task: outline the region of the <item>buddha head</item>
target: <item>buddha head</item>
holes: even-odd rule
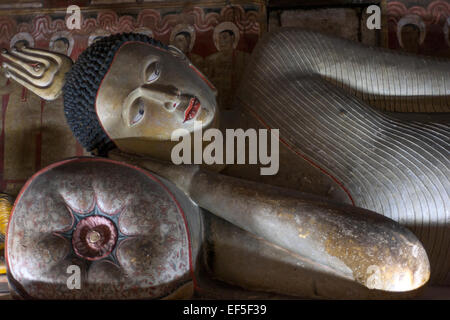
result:
[[[190,52],[189,51],[191,40],[190,34],[187,32],[179,32],[174,38],[174,45],[182,51],[182,52],[186,54]]]
[[[192,25],[186,24],[177,24],[172,30],[170,37],[170,44],[177,48],[185,54],[188,55],[192,50],[196,40],[196,34],[195,29]]]
[[[52,51],[63,54],[67,54],[69,49],[69,42],[67,39],[63,38],[59,38],[55,40],[52,49]]]
[[[214,43],[218,51],[223,52],[229,52],[237,48],[239,41],[239,30],[235,24],[231,22],[223,22],[215,27],[213,35]]]
[[[103,38],[95,42],[82,53],[66,77],[66,83],[63,90],[64,96],[65,113],[70,127],[79,141],[88,151],[96,149],[101,153],[108,150],[113,145],[126,152],[152,154],[152,149],[158,149],[157,144],[170,144],[173,130],[184,129],[191,134],[194,130],[194,121],[202,122],[203,128],[213,126],[216,116],[216,98],[215,89],[201,73],[195,68],[181,51],[173,47],[168,47],[146,35],[138,34],[120,34]]]
[[[220,50],[223,51],[228,50],[232,50],[234,41],[234,33],[230,30],[223,30],[219,35],[219,42]]]
[[[66,31],[61,31],[63,32],[56,32],[52,37],[50,40],[49,45],[49,50],[58,53],[69,56],[71,55],[74,45],[74,40],[70,33]]]
[[[21,32],[16,34],[15,34],[10,41],[10,48],[13,49],[14,47],[19,48],[23,47],[24,46],[30,47],[34,47],[34,40],[32,36],[29,33],[25,32]]]

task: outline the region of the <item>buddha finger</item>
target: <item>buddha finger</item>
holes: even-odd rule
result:
[[[9,77],[18,82],[26,87],[31,90],[30,86],[31,87],[44,87],[44,86],[40,80],[33,77],[29,74],[23,71],[7,62],[4,62],[2,66],[6,69],[6,76]],[[26,84],[21,83],[19,80],[23,80]]]
[[[50,62],[48,59],[31,54],[27,53],[21,51],[21,49],[14,48],[11,50],[14,55],[19,57],[34,64],[40,64],[47,68],[49,67],[51,63]]]
[[[30,82],[14,72],[13,70],[8,70],[5,72],[5,76],[12,79],[19,84],[26,88],[40,97],[46,100],[50,101],[54,100],[59,97],[62,92],[58,86],[53,83],[48,86],[44,86]]]
[[[39,96],[43,96],[45,93],[45,88],[40,88],[35,86],[29,82],[21,78],[21,77],[14,73],[14,71],[9,70],[5,72],[6,77],[11,78],[19,84],[28,89]]]
[[[14,71],[9,70],[5,72],[7,78],[12,78],[16,82],[26,88],[40,97],[46,100],[50,101],[54,100],[59,97],[62,92],[59,87],[53,84],[49,86],[37,86],[20,77],[19,75],[14,73]]]
[[[22,58],[17,56],[17,51],[12,51],[14,52],[10,53],[5,50],[1,54],[1,56],[5,58],[6,60],[23,69],[28,73],[33,76],[35,77],[39,77],[43,75],[44,69],[41,64],[31,65],[30,64],[30,63],[34,63],[36,62],[30,60],[27,58]],[[5,68],[7,63],[6,62],[3,65]]]
[[[52,52],[40,49],[30,48],[26,47],[22,47],[20,50],[23,52],[29,53],[42,58],[48,61],[48,58],[53,59],[58,65],[62,64],[62,60],[60,56],[60,55],[57,54]]]

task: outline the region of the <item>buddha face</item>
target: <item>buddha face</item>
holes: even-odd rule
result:
[[[68,40],[63,38],[58,38],[54,43],[51,49],[51,51],[66,55],[67,55],[69,48],[69,44]]]
[[[220,51],[225,51],[234,49],[233,48],[233,44],[235,40],[235,38],[233,32],[229,30],[224,30],[226,31],[222,31],[219,35],[219,47]]]
[[[177,129],[186,129],[190,134],[194,129],[194,121],[202,122],[203,129],[214,125],[216,114],[216,92],[214,88],[208,81],[189,61],[184,55],[174,49],[166,50],[149,44],[138,42],[126,42],[117,52],[109,70],[103,80],[98,92],[96,102],[96,111],[101,124],[105,131],[118,147],[125,146],[128,151],[142,152],[141,147],[136,150],[129,146],[137,145],[141,146],[150,141],[170,141],[172,132]]]
[[[403,45],[405,51],[413,53],[417,53],[420,46],[420,29],[416,26],[412,24],[408,24],[403,27],[401,32]]]

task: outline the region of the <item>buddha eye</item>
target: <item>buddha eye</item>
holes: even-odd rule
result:
[[[137,98],[133,103],[133,104],[130,109],[130,125],[135,125],[143,119],[145,112],[145,104],[143,99],[141,98]]]
[[[145,74],[145,80],[147,83],[151,83],[157,80],[159,77],[161,73],[161,69],[160,64],[159,62],[152,62],[147,68]]]

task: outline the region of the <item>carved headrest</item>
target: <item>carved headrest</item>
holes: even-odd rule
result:
[[[190,240],[184,212],[168,187],[159,178],[144,170],[125,164],[101,158],[75,158],[56,163],[38,172],[26,184],[17,198],[11,216],[6,243],[9,281],[16,294],[24,298],[53,299],[124,299],[161,298],[167,296],[192,280],[192,262]]]

